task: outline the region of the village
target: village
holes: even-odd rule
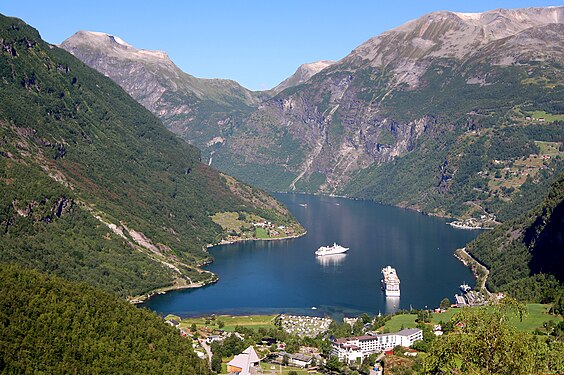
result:
[[[362,335],[336,339],[332,337],[323,338],[329,345],[324,351],[314,346],[301,345],[297,346],[290,342],[285,342],[272,337],[263,337],[258,340],[250,340],[248,327],[259,327],[257,331],[266,333],[266,325],[271,324],[273,328],[284,331],[289,338],[298,337],[313,339],[323,337],[327,332],[333,319],[325,317],[281,314],[274,316],[214,316],[182,319],[178,316],[170,315],[165,318],[166,323],[178,329],[181,335],[193,341],[194,350],[199,357],[212,363],[214,345],[229,342],[252,343],[239,353],[222,359],[221,370],[217,373],[226,374],[295,374],[308,374],[323,373],[323,369],[331,366],[329,359],[333,357],[344,363],[356,365],[374,354],[381,354],[380,359],[386,352],[391,355],[395,346],[410,347],[414,342],[423,338],[422,330],[417,328],[404,329],[394,333],[380,333],[368,331]],[[371,363],[370,375],[382,375],[382,366],[378,363]],[[357,318],[344,318],[343,323],[352,326]],[[404,355],[411,356],[416,355],[416,351],[410,350]]]
[[[225,234],[220,244],[225,244],[248,240],[262,240],[292,238],[305,234],[305,230],[298,224],[285,225],[280,223],[275,223],[265,219],[257,215],[243,212],[222,212],[214,214],[211,218],[214,222],[222,227]]]
[[[438,336],[447,335],[465,326],[464,322],[453,320],[461,310],[479,308],[485,304],[499,304],[502,294],[484,295],[463,283],[461,293],[453,304],[445,297],[438,307],[431,309],[398,311],[394,314],[371,316],[366,314],[356,317],[343,317],[332,319],[328,317],[291,314],[263,315],[214,315],[182,318],[171,314],[164,318],[166,323],[176,328],[181,336],[191,341],[195,352],[202,360],[207,360],[214,373],[225,375],[270,374],[296,375],[342,373],[349,374],[381,375],[385,373],[402,373],[402,368],[410,368],[421,357],[426,355],[426,349]],[[527,306],[528,315],[521,319],[516,316],[512,318],[518,330],[542,330],[548,306],[531,304]]]

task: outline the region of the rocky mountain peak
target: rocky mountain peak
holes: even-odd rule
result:
[[[481,13],[461,13],[445,11],[434,12],[413,20],[369,40],[351,52],[352,56],[371,61],[371,65],[375,66],[385,64],[392,59],[402,56],[416,58],[429,55],[439,57],[450,57],[461,58],[470,51],[482,44],[512,36],[531,27],[539,27],[551,24],[564,22],[564,6],[552,7],[513,9],[498,9]]]
[[[546,27],[553,24],[562,24],[564,20],[564,6],[553,7],[514,9],[498,9],[481,13],[461,13],[445,11],[430,13],[370,39],[355,49],[342,61],[347,66],[369,66],[380,69],[386,67],[396,74],[396,84],[407,84],[408,89],[418,87],[420,77],[425,73],[432,59],[448,59],[463,60],[474,54],[489,43],[516,36],[526,30],[533,28]]]
[[[141,49],[136,48],[126,42],[121,38],[117,36],[101,32],[85,31],[83,30],[76,33],[64,41],[60,46],[74,54],[78,50],[98,51],[106,56],[114,57],[119,59],[138,60],[149,62],[170,65],[174,65],[166,53],[167,52]]]
[[[309,63],[307,63],[300,65],[294,74],[283,81],[278,85],[271,90],[275,95],[287,88],[291,87],[296,86],[305,82],[314,75],[321,71],[329,66],[333,65],[336,61],[328,60],[322,60]]]

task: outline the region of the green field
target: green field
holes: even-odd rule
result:
[[[520,331],[531,332],[538,328],[543,329],[543,323],[549,320],[557,322],[561,321],[562,317],[553,316],[548,314],[549,305],[537,304],[528,304],[526,305],[528,313],[523,319],[523,321],[519,321],[519,318],[515,315],[510,318],[510,322]],[[415,321],[418,315],[412,314],[403,314],[394,316],[385,324],[385,328],[391,332],[395,332],[400,330],[402,326],[405,328],[411,328],[416,327],[417,323]],[[450,320],[455,313],[460,309],[452,308],[444,313],[432,313],[432,323],[436,324],[440,322],[446,322]]]
[[[410,314],[399,314],[401,315],[396,315],[391,318],[385,325],[385,329],[391,332],[396,332],[404,328],[412,328],[416,327],[417,323],[415,321],[418,315]]]
[[[561,143],[559,142],[536,141],[535,141],[535,143],[539,148],[539,153],[542,155],[549,155],[553,157],[563,153],[560,151],[560,147]]]
[[[257,227],[255,233],[256,237],[262,239],[269,238],[268,232],[263,228],[261,227]]]
[[[245,219],[241,220],[239,213],[235,212],[221,212],[215,214],[211,217],[213,221],[221,226],[224,230],[229,231],[234,231],[240,233],[242,228],[249,230],[254,227],[251,222],[254,219],[261,220],[255,215],[245,215]]]
[[[282,366],[269,363],[265,363],[261,362],[260,364],[261,370],[262,368],[262,373],[267,374],[271,373],[280,374],[280,369],[282,369],[282,374],[287,374],[291,371],[296,371],[298,375],[306,375],[308,374],[307,370],[306,370],[299,368],[287,366]],[[272,369],[273,365],[275,369]]]
[[[275,328],[274,321],[277,315],[261,315],[243,316],[221,315],[213,316],[207,316],[191,318],[185,318],[180,321],[181,327],[188,328],[195,323],[198,329],[205,328],[212,330],[219,329],[219,323],[220,321],[224,323],[223,330],[230,332],[234,331],[236,326],[244,326],[251,329],[268,328]],[[165,318],[171,318],[179,320],[178,316],[170,315]]]
[[[549,320],[557,322],[562,321],[562,317],[560,316],[549,315],[548,313],[549,305],[537,304],[527,304],[528,315],[522,319],[524,320],[520,322],[518,316],[513,316],[510,320],[515,326],[519,331],[533,331],[537,328],[543,328],[543,323]]]
[[[550,114],[544,111],[535,111],[531,113],[531,117],[534,119],[538,119],[543,118],[548,122],[559,121],[564,121],[564,115],[562,114]]]

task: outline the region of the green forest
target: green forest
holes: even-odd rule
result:
[[[205,284],[216,280],[215,276],[198,268],[212,260],[205,247],[220,242],[228,233],[211,218],[224,212],[238,218],[257,217],[277,224],[299,226],[289,211],[264,192],[244,184],[202,163],[199,150],[168,132],[160,121],[108,78],[94,71],[65,51],[43,41],[37,31],[18,19],[0,16],[0,372],[8,374],[128,373],[209,374],[208,364],[195,356],[191,340],[187,340],[155,314],[127,303],[123,299],[172,285]],[[560,89],[540,93],[534,84],[521,91],[512,89],[526,79],[536,79],[541,70],[548,81],[556,79],[554,67],[538,65],[528,76],[517,66],[502,70],[470,61],[466,69],[489,69],[493,78],[506,84],[483,87],[470,86],[443,65],[440,75],[433,68],[425,75],[426,89],[416,92],[399,91],[385,100],[381,107],[403,121],[422,116],[432,116],[435,126],[414,146],[415,150],[384,165],[369,167],[353,176],[344,194],[412,208],[438,215],[468,217],[491,213],[502,224],[468,244],[467,250],[490,270],[487,286],[491,292],[502,291],[522,301],[552,303],[552,313],[564,314],[564,125],[558,120],[540,124],[529,119],[533,113],[562,113]],[[563,371],[561,339],[517,333],[508,324],[503,311],[480,309],[462,311],[450,325],[455,333],[422,348],[429,355],[420,364],[427,373],[518,373]],[[214,344],[213,370],[221,369],[221,360],[268,336],[286,341],[288,350],[299,350],[300,345],[319,346],[326,356],[330,351],[328,340],[290,337],[279,328],[254,332],[242,329],[246,342],[234,336],[222,344]],[[269,150],[273,156],[297,164],[302,156],[300,142],[283,129],[274,134],[282,146]],[[294,177],[281,168],[247,166],[248,176],[261,177],[267,184],[288,184]],[[353,326],[332,324],[328,335],[362,334],[371,317],[364,316]],[[296,186],[303,191],[316,191],[327,179],[318,171]],[[331,137],[347,136],[337,111]],[[252,110],[225,103],[223,111],[243,116]],[[354,84],[366,86],[371,75],[360,71]],[[384,92],[362,91],[363,100],[372,100]],[[394,142],[392,129],[381,134],[381,142]],[[486,341],[490,337],[498,338],[508,350]],[[373,320],[373,329],[382,326],[389,317]],[[204,105],[201,116],[211,118],[212,109]],[[453,328],[458,321],[465,321],[466,327]]]
[[[153,313],[133,306],[110,293],[97,290],[84,283],[76,283],[12,265],[0,264],[0,372],[7,374],[37,373],[58,374],[209,374],[208,365],[194,354],[191,342],[179,335],[178,330],[168,325]]]
[[[223,175],[201,162],[199,150],[171,134],[157,118],[130,97],[115,83],[84,64],[65,51],[42,41],[37,31],[18,19],[0,16],[0,79],[0,227],[1,260],[18,263],[74,280],[84,281],[125,296],[138,294],[173,283],[176,278],[185,283],[213,281],[213,274],[199,271],[196,267],[212,260],[204,246],[220,242],[226,233],[209,218],[217,212],[248,212],[280,224],[295,223],[290,213],[267,194]],[[175,270],[162,262],[175,264]]]
[[[556,302],[555,307],[558,313],[564,312],[564,176],[562,173],[551,187],[543,202],[525,215],[523,215],[481,235],[467,246],[467,250],[488,268],[490,272],[486,286],[493,291],[503,291],[523,301],[548,302]]]

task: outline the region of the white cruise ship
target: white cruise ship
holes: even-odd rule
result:
[[[382,284],[384,290],[387,297],[400,297],[400,281],[394,268],[390,266],[386,266],[386,267],[382,269],[382,276],[383,274]]]
[[[321,246],[315,253],[316,256],[323,256],[327,255],[340,254],[345,252],[349,250],[349,249],[335,243],[331,246]]]

